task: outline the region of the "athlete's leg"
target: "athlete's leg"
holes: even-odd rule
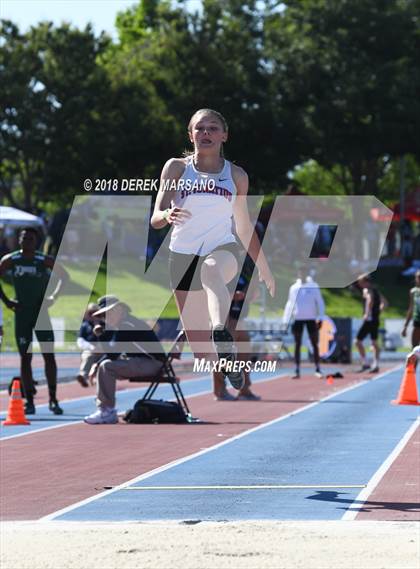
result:
[[[214,353],[213,345],[210,341],[211,328],[209,314],[208,314],[206,293],[202,290],[194,290],[190,291],[174,291],[175,298],[183,328],[185,331],[190,347],[196,358],[202,358]]]
[[[44,350],[41,344],[42,355],[44,360],[45,373],[47,381],[50,401],[56,401],[57,381],[57,366],[55,357],[54,353],[49,352]]]
[[[413,326],[411,340],[413,349],[419,345],[420,343],[420,327],[416,326]],[[414,364],[415,368],[417,368],[418,360],[419,359],[415,358],[415,362]]]
[[[235,389],[241,389],[244,384],[244,374],[236,365],[236,349],[232,335],[227,328],[227,322],[232,296],[226,285],[237,275],[238,263],[235,256],[230,251],[222,250],[217,250],[208,255],[201,266],[201,280],[203,288],[207,295],[207,302],[212,328],[212,337],[219,360],[225,362],[222,371]]]
[[[356,339],[355,344],[360,356],[362,363],[366,363],[366,351],[364,347],[363,341],[361,340]]]
[[[49,316],[46,311],[42,316],[42,320],[39,321],[42,323],[42,330],[35,330],[35,334],[36,334],[44,361],[45,374],[47,381],[50,401],[56,401],[57,381],[57,366],[54,353],[54,334]]]
[[[379,331],[379,322],[372,322],[371,327],[370,333],[372,346],[373,356],[373,360],[371,366],[371,373],[379,371],[379,361],[380,349],[378,341]]]
[[[215,399],[220,400],[234,400],[234,397],[227,391],[226,386],[224,375],[221,371],[217,371],[212,373],[213,379],[213,391]]]
[[[379,363],[380,349],[377,339],[373,340],[372,341],[373,359],[371,368],[373,369],[377,368]]]
[[[27,401],[33,403],[34,390],[33,387],[33,380],[31,363],[32,361],[32,353],[21,353],[20,357],[21,359],[21,363],[20,367],[21,373],[21,380],[24,394]]]
[[[320,372],[320,360],[318,344],[319,338],[318,329],[315,321],[308,321],[307,324],[308,335],[312,346],[313,353],[316,372]]]
[[[248,331],[243,329],[239,329],[236,327],[233,331],[233,335],[235,343],[238,348],[238,354],[237,358],[239,361],[250,362],[250,339]],[[245,378],[244,385],[239,392],[238,396],[242,395],[247,396],[252,395],[251,389],[251,383],[250,372],[245,368],[243,372]],[[238,323],[234,321],[233,324]]]
[[[360,356],[361,362],[361,367],[359,371],[363,371],[369,368],[368,361],[367,363],[366,353],[363,341],[369,333],[371,333],[369,325],[370,326],[368,322],[364,322],[360,328],[358,332],[356,337],[355,344]]]
[[[296,371],[295,377],[299,376],[300,370],[300,366],[301,346],[303,331],[303,326],[301,322],[295,321],[292,327],[292,332],[294,336],[295,342],[295,346],[294,355]]]
[[[223,250],[218,250],[207,256],[201,267],[201,279],[203,288],[207,295],[207,302],[211,323],[213,328],[225,326],[231,303],[231,295],[226,285],[237,275],[238,263],[235,257],[231,252]]]
[[[32,361],[32,353],[28,351],[32,341],[32,318],[30,314],[22,311],[21,313],[15,312],[15,337],[20,356],[20,372],[22,388],[26,401],[32,405],[33,405],[34,387],[31,363]]]
[[[412,348],[414,348],[418,345],[420,344],[420,327],[416,326],[413,326],[412,333],[411,341],[412,343]]]

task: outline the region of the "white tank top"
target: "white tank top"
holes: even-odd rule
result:
[[[222,171],[218,173],[206,173],[198,171],[194,166],[193,155],[188,160],[183,174],[178,183],[173,202],[175,206],[191,211],[192,217],[183,224],[173,227],[169,247],[171,251],[186,254],[196,254],[202,256],[207,255],[217,247],[229,243],[236,242],[232,229],[233,206],[236,195],[236,187],[232,178],[231,163],[225,159]]]

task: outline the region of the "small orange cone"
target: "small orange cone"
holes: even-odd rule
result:
[[[392,400],[391,403],[395,405],[420,405],[418,399],[416,381],[416,374],[415,369],[413,365],[408,365],[405,370],[398,396],[396,400]]]
[[[334,379],[332,375],[328,375],[327,378],[327,384],[329,385],[333,385],[334,383]]]
[[[21,395],[20,386],[20,380],[15,378],[12,385],[11,396],[9,402],[7,415],[6,420],[2,422],[2,425],[29,425],[30,423],[25,416],[23,403]]]

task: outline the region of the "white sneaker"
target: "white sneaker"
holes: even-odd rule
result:
[[[321,379],[323,379],[323,374],[320,370],[316,370],[314,374],[316,378]]]
[[[84,422],[88,424],[114,424],[118,423],[118,417],[116,409],[110,408],[102,409],[100,408],[94,413],[84,418]]]

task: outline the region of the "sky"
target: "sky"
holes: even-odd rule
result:
[[[116,38],[115,21],[117,13],[137,3],[136,0],[0,0],[0,17],[4,19],[10,19],[19,26],[21,32],[43,20],[53,21],[57,26],[63,21],[69,22],[82,29],[91,21],[96,35],[105,30],[114,38]],[[188,0],[189,9],[197,8],[200,4],[200,0]]]

